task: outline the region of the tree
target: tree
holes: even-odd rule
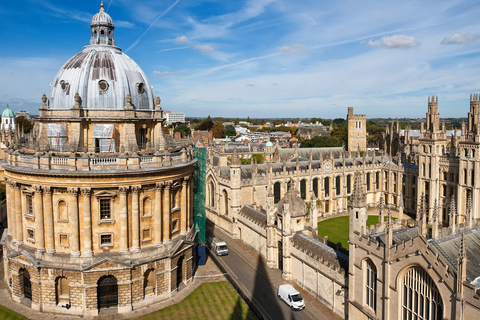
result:
[[[304,140],[299,147],[304,148],[327,147],[341,147],[343,143],[342,141],[333,136],[318,136],[311,139]]]
[[[236,134],[235,127],[232,125],[226,125],[224,131],[224,135],[227,137],[231,136],[235,136]]]
[[[182,137],[189,136],[191,133],[191,131],[186,124],[180,124],[174,129],[174,133],[179,132],[182,134]]]
[[[26,133],[30,132],[33,127],[33,125],[32,121],[30,121],[24,116],[19,116],[15,118],[15,122],[19,127],[19,128],[23,127],[24,132]]]
[[[209,131],[214,125],[213,121],[209,120],[205,120],[195,129],[200,130],[204,130]]]
[[[216,138],[223,138],[225,137],[224,132],[225,128],[222,123],[222,122],[218,122],[220,121],[214,123],[212,129],[213,137]]]

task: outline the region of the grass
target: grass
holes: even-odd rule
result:
[[[29,319],[11,310],[0,305],[0,319],[19,320],[27,320]]]
[[[342,217],[337,217],[318,222],[318,235],[322,237],[328,236],[330,241],[334,243],[341,242],[342,246],[346,249],[348,249],[349,222],[349,216],[340,216]],[[378,215],[369,215],[367,221],[367,226],[373,225],[378,223]]]
[[[206,283],[201,285],[188,296],[179,303],[136,319],[141,320],[159,320],[164,319],[187,320],[202,319],[222,320],[226,319],[237,320],[254,320],[255,318],[241,298],[235,292],[228,282],[215,282],[211,283]]]

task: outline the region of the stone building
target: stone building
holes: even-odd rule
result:
[[[366,121],[366,115],[353,114],[353,107],[349,107],[347,115],[347,131],[348,136],[347,138],[348,150],[357,152],[358,151],[367,151],[366,140],[367,135],[366,126],[367,128]]]
[[[168,298],[191,281],[194,262],[193,252],[192,205],[193,194],[192,179],[194,161],[192,150],[167,145],[162,132],[163,116],[159,97],[154,98],[150,84],[142,70],[115,45],[114,26],[111,18],[105,11],[102,3],[101,9],[92,19],[90,44],[64,64],[55,77],[48,97],[44,94],[36,123],[29,144],[14,141],[7,146],[4,163],[7,199],[8,231],[3,234],[5,278],[13,300],[29,305],[34,309],[48,312],[89,315],[96,315],[105,308],[113,308],[115,312],[127,312],[140,306]]]
[[[15,116],[13,112],[9,107],[7,104],[7,108],[2,112],[1,119],[1,126],[0,130],[11,133],[15,131]]]

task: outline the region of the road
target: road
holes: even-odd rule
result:
[[[263,259],[253,258],[251,254],[245,251],[237,245],[234,241],[218,230],[215,230],[215,236],[226,242],[229,247],[229,255],[217,258],[226,270],[236,281],[243,291],[253,302],[262,313],[266,319],[279,320],[283,319],[288,320],[294,320],[329,319],[318,314],[318,310],[306,303],[306,309],[302,311],[292,311],[283,301],[278,299],[276,292],[279,284],[283,283],[280,270],[267,268]]]

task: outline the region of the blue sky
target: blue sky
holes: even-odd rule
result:
[[[163,109],[185,112],[187,116],[264,117],[317,117],[328,118],[345,117],[349,106],[368,117],[425,117],[428,95],[438,95],[441,117],[465,117],[469,110],[469,93],[480,92],[480,7],[479,1],[429,0],[376,1],[260,0],[105,0],[105,8],[114,20],[116,44],[143,69],[154,88],[154,93],[160,95]],[[14,111],[22,109],[38,114],[42,94],[50,90],[49,85],[62,65],[89,43],[91,18],[100,9],[100,1],[10,0],[0,8],[0,35],[3,41],[0,47],[0,108],[5,109],[7,102]]]

